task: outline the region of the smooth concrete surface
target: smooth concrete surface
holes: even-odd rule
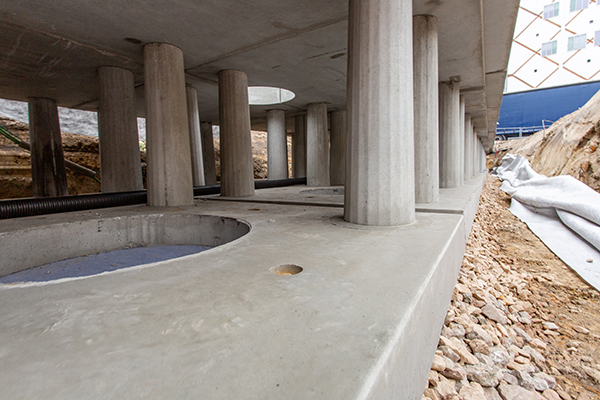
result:
[[[32,191],[34,197],[55,197],[68,195],[68,190],[61,135],[57,104],[55,100],[44,98],[28,98],[29,116],[29,133],[31,148]]]
[[[200,119],[196,89],[186,84],[186,95],[190,144],[192,172],[192,180],[193,186],[205,186],[204,167],[201,134]]]
[[[412,0],[351,0],[349,4],[348,53],[349,58],[347,75],[348,85],[347,95],[348,129],[348,162],[346,171],[345,198],[345,218],[348,222],[364,225],[389,226],[414,223],[415,186],[414,173],[414,143],[412,13]]]
[[[460,98],[459,83],[454,81],[439,82],[439,171],[440,177],[439,188],[453,188],[460,187],[463,174],[461,167],[460,157],[461,151],[460,147],[461,143],[460,136],[462,132],[459,115],[460,109]]]
[[[294,133],[292,139],[292,174],[294,178],[306,177],[306,158],[307,160],[306,151],[306,116],[304,115],[294,116]]]
[[[232,70],[224,70],[219,72],[219,98],[220,120],[221,192],[223,196],[241,197],[254,195],[254,179],[250,123],[250,114],[248,98],[248,83],[246,74],[242,71]]]
[[[327,114],[327,105],[323,103],[312,103],[307,106],[307,116],[306,120],[307,130],[306,142],[307,146],[307,160],[306,169],[308,186],[330,186],[329,147],[328,121]]]
[[[437,18],[431,15],[418,15],[413,17],[413,32],[414,112],[415,168],[415,203],[431,203],[439,200],[439,155],[438,68],[438,25]]]
[[[100,67],[98,72],[100,87],[100,94],[98,112],[98,124],[101,176],[101,192],[122,192],[143,190],[143,184],[136,109],[136,99],[133,73],[125,69],[113,67]]]
[[[347,126],[347,114],[345,110],[338,110],[330,113],[330,186],[345,185],[346,152]]]
[[[1,241],[18,232],[35,232],[48,226],[71,222],[76,233],[86,229],[76,225],[94,224],[127,216],[134,218],[153,213],[188,218],[199,214],[233,218],[248,222],[252,228],[247,235],[214,249],[177,259],[88,277],[45,283],[0,286],[0,355],[0,384],[6,397],[61,399],[154,397],[158,398],[365,399],[420,399],[464,252],[465,241],[464,216],[457,214],[418,213],[414,224],[403,227],[366,227],[344,222],[341,208],[198,200],[195,207],[172,209],[139,206],[0,221]],[[282,276],[271,273],[273,268],[291,263],[304,269],[298,275]]]
[[[172,45],[163,43],[151,43],[144,46],[144,86],[146,102],[147,156],[147,172],[148,202],[149,206],[176,206],[191,205],[193,201],[193,194],[189,130],[187,110],[183,53],[180,49]]]
[[[472,122],[470,114],[465,114],[464,137],[465,142],[464,153],[464,176],[463,178],[465,182],[471,179],[473,175],[472,171],[473,167],[472,162],[473,162],[472,153],[474,149],[472,141],[473,139],[473,133]]]
[[[214,150],[213,132],[212,123],[204,121],[200,123],[200,124],[203,158],[203,167],[206,185],[214,185],[217,183],[216,174],[215,149]]]
[[[267,113],[267,172],[269,180],[288,179],[288,174],[287,140],[285,114],[284,110],[269,110]]]

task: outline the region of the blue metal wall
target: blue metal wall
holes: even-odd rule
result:
[[[542,120],[556,121],[562,117],[573,112],[585,104],[596,92],[600,90],[600,81],[590,83],[550,88],[504,95],[501,106],[498,124],[498,128],[542,126]]]

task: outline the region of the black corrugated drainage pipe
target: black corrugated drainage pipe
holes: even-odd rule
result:
[[[132,205],[147,203],[147,192],[144,190],[129,192],[90,194],[48,198],[34,198],[7,200],[0,201],[0,219],[6,219],[66,212]],[[255,181],[255,189],[261,189],[306,184],[306,178],[296,178],[292,179]],[[220,193],[220,185],[194,187],[194,196],[214,195]]]

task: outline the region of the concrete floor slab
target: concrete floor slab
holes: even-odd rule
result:
[[[251,232],[239,239],[199,254],[84,278],[18,286],[0,285],[0,385],[6,398],[176,398],[349,399],[420,398],[464,252],[466,232],[463,214],[417,213],[417,223],[404,227],[362,227],[344,223],[340,207],[215,201],[197,199],[194,206],[164,210],[140,206],[0,221],[0,232],[30,228],[59,221],[154,213],[188,213],[234,217],[251,223]],[[288,277],[274,274],[269,269],[286,263],[302,266],[303,272]],[[472,196],[477,191],[467,187]]]

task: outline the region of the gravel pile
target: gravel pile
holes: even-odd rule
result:
[[[532,274],[505,251],[493,233],[497,228],[498,211],[491,208],[490,192],[496,189],[489,178],[482,196],[482,202],[471,233],[459,277],[445,321],[432,365],[423,399],[497,400],[521,400],[536,399],[559,400],[597,398],[593,387],[578,392],[569,386],[556,382],[564,374],[577,373],[591,383],[600,384],[600,367],[591,356],[576,357],[581,343],[571,338],[577,336],[598,342],[600,338],[584,326],[563,323],[552,317],[553,313],[545,310],[550,299],[539,292],[537,284],[553,282],[556,278],[549,273]],[[558,340],[568,349],[557,354],[554,344]],[[577,368],[570,367],[570,356],[575,357]],[[596,300],[599,294],[585,291]]]

